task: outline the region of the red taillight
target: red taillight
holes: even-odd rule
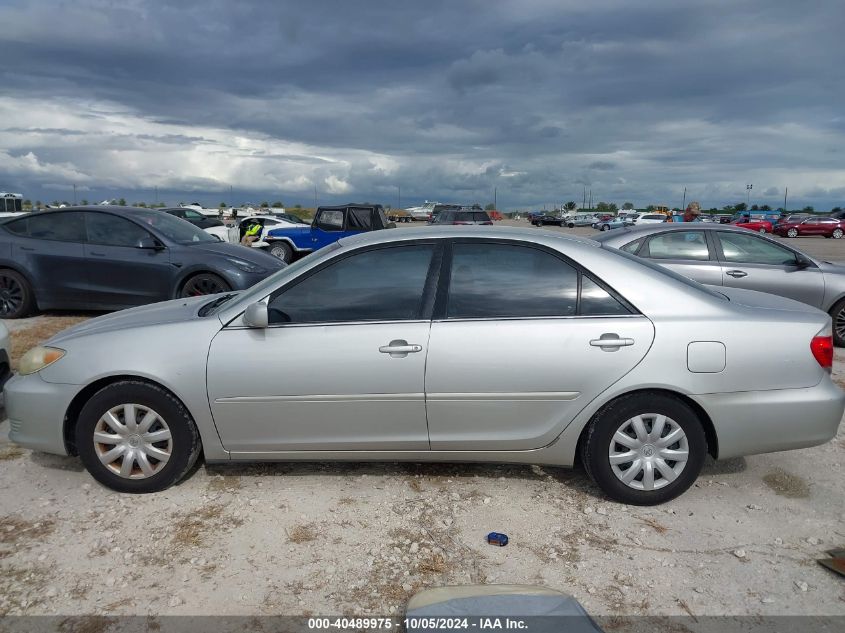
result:
[[[832,336],[828,335],[824,336],[818,335],[811,340],[810,347],[812,354],[821,367],[830,372],[832,369],[834,353],[833,340]]]

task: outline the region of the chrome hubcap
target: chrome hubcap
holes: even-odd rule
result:
[[[609,452],[609,460],[612,470],[618,479],[631,488],[648,491],[659,489],[673,482],[682,472],[688,460],[689,452],[688,440],[683,430],[675,421],[663,414],[647,413],[627,419],[616,431],[610,443]]]
[[[143,479],[153,476],[163,468],[171,457],[172,449],[172,437],[168,426],[158,413],[147,407],[137,404],[123,404],[110,409],[98,421],[93,432],[93,440],[96,453],[102,464],[115,474],[128,479]]]

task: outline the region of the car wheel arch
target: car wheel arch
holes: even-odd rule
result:
[[[68,455],[77,456],[78,452],[76,448],[74,436],[78,418],[85,405],[94,395],[107,386],[117,383],[128,381],[141,382],[165,391],[176,400],[193,416],[190,409],[182,398],[168,386],[146,376],[130,374],[121,374],[102,377],[84,386],[72,399],[65,413],[62,431],[65,448]],[[202,437],[200,432],[200,442],[202,442]]]
[[[218,276],[224,280],[231,288],[235,288],[236,284],[225,273],[218,270],[214,270],[207,266],[197,266],[181,272],[171,289],[171,299],[179,299],[181,290],[187,281],[198,275],[207,274]]]
[[[589,433],[590,423],[596,414],[609,405],[623,398],[627,398],[636,395],[661,395],[675,398],[690,407],[696,414],[703,428],[707,444],[707,453],[714,459],[718,459],[718,437],[711,418],[699,403],[685,394],[670,389],[660,388],[641,388],[624,392],[616,395],[612,398],[599,404],[593,403],[590,414],[581,428],[575,448],[573,465],[579,465],[581,460],[581,448]]]
[[[0,271],[5,270],[10,270],[22,276],[29,284],[32,291],[32,295],[35,309],[40,311],[39,299],[37,290],[37,286],[34,280],[27,270],[15,263],[9,262],[0,262]]]

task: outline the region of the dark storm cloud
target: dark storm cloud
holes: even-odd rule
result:
[[[743,200],[746,182],[754,182],[761,202],[773,202],[786,187],[818,205],[838,204],[845,177],[837,152],[845,137],[841,106],[845,98],[841,69],[845,63],[840,31],[845,11],[838,0],[795,3],[790,0],[747,2],[562,2],[550,0],[497,2],[192,2],[79,0],[73,3],[17,0],[0,5],[1,107],[16,115],[14,124],[0,125],[0,145],[13,160],[0,167],[0,184],[30,191],[84,177],[106,189],[140,189],[164,181],[173,189],[224,191],[232,184],[259,197],[271,192],[307,202],[315,184],[326,197],[389,198],[400,183],[405,202],[431,198],[487,201],[494,186],[506,207],[579,199],[585,184],[603,199],[649,204],[674,199],[685,187],[707,207]]]

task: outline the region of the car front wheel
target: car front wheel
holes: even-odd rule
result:
[[[762,227],[757,230],[761,233],[764,234],[768,231],[763,227]]]
[[[797,237],[798,235],[798,230],[794,228],[790,228],[786,233],[788,237],[793,238]]]
[[[843,236],[843,230],[838,228],[832,232],[832,237],[835,239],[841,239]]]
[[[231,287],[226,281],[217,275],[210,273],[202,273],[189,278],[182,286],[179,296],[183,298],[221,293],[230,291]]]
[[[602,225],[601,227],[601,231],[606,231],[610,230],[610,229],[609,225]]]
[[[191,416],[179,400],[157,385],[139,381],[127,380],[111,384],[98,391],[85,405],[80,413],[75,430],[75,442],[81,460],[94,479],[115,491],[133,493],[148,493],[162,490],[179,481],[191,468],[199,455],[201,444],[199,433]]]
[[[0,272],[0,318],[13,319],[27,316],[32,310],[34,302],[33,290],[25,277],[13,270],[3,268]]]
[[[590,477],[611,498],[620,502],[635,505],[655,505],[671,500],[686,491],[698,477],[707,452],[707,441],[699,418],[691,408],[679,399],[668,395],[651,393],[640,393],[621,397],[608,404],[593,417],[581,444],[581,459]]]

